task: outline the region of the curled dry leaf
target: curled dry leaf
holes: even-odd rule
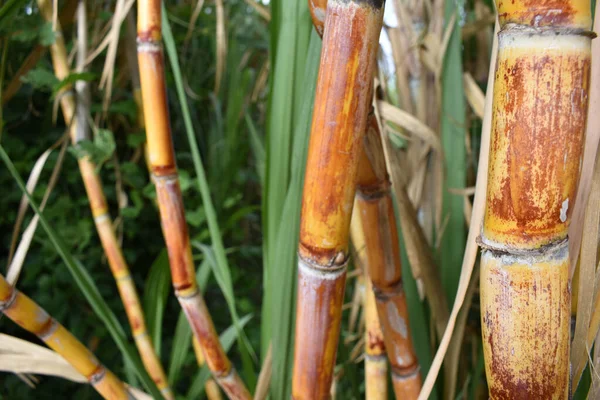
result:
[[[81,383],[87,383],[86,378],[78,372],[62,357],[53,351],[49,349],[9,335],[0,334],[0,370],[7,372],[17,373],[36,374],[54,376]]]
[[[415,136],[417,138],[425,142],[438,152],[441,152],[441,144],[439,138],[434,131],[414,116],[391,104],[381,100],[377,102],[378,109],[380,114],[383,119],[398,125]]]
[[[485,102],[485,95],[479,87],[470,73],[464,73],[463,77],[465,93],[467,100],[473,111],[479,118],[483,119],[484,114]]]

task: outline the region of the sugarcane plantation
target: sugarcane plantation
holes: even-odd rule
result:
[[[591,0],[0,0],[0,264],[0,399],[331,400],[600,400],[600,38],[600,5]]]

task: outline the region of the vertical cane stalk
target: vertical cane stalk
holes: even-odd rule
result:
[[[125,309],[135,342],[145,367],[151,377],[166,399],[172,399],[173,396],[169,387],[161,364],[152,345],[152,341],[148,334],[144,317],[137,292],[115,233],[100,179],[97,173],[97,167],[88,156],[78,159],[79,167],[87,194],[97,231],[111,270],[116,282]],[[72,142],[75,144],[86,138],[86,129],[80,128],[81,122],[87,119],[87,115],[82,115],[80,121],[76,121],[76,104],[70,86],[59,92],[60,103],[65,122],[69,127]],[[55,74],[59,80],[65,79],[70,73],[65,45],[60,26],[57,21],[55,42],[50,47]],[[52,2],[48,0],[39,0],[38,3],[41,14],[48,22],[52,22]]]
[[[486,209],[481,239],[481,310],[485,363],[491,399],[567,399],[570,376],[569,357],[570,305],[568,238],[567,231],[578,185],[587,113],[590,67],[591,18],[589,0],[576,0],[548,3],[525,0],[511,2],[497,1],[500,24],[498,60],[494,87],[492,132],[490,150]]]
[[[366,276],[367,286],[365,292],[365,301],[364,305],[365,321],[365,384],[366,388],[365,392],[366,400],[388,400],[388,362],[386,356],[386,351],[383,334],[377,311],[375,296],[370,280]]]
[[[357,183],[357,211],[361,217],[365,240],[365,249],[367,257],[367,271],[373,286],[378,314],[382,327],[387,354],[392,368],[392,377],[396,399],[416,399],[422,386],[418,362],[410,334],[406,297],[403,289],[398,234],[390,189],[390,182],[387,172],[377,119],[374,114],[370,114],[363,147],[360,156]]]
[[[28,297],[11,286],[1,274],[0,276],[0,311],[24,329],[36,335],[74,367],[78,372],[82,374],[100,395],[109,400],[126,400],[130,399],[128,391],[123,383],[110,371],[100,364],[94,355],[65,328],[55,320],[43,309]]]
[[[357,200],[355,199],[354,211],[351,222],[350,234],[355,256],[355,264],[363,273],[367,286],[364,291],[363,308],[365,327],[365,400],[388,400],[388,385],[387,381],[388,371],[388,363],[385,350],[385,344],[377,310],[375,297],[372,285],[367,273],[367,262],[366,246],[364,232],[360,216],[358,212]],[[354,290],[359,291],[358,287]]]
[[[175,293],[186,316],[194,334],[201,346],[208,366],[220,385],[231,399],[249,399],[250,395],[231,363],[221,345],[210,315],[197,285],[180,187],[170,129],[164,75],[164,62],[162,48],[161,19],[161,2],[157,0],[138,1],[138,57],[148,148],[149,165],[156,189],[163,231],[169,256],[172,278]]]
[[[299,249],[299,263],[295,347],[292,395],[293,399],[328,399],[330,391],[339,335],[348,256],[348,236],[356,184],[358,153],[364,133],[370,99],[369,94],[383,14],[383,0],[330,0],[327,5],[323,42],[304,186]]]

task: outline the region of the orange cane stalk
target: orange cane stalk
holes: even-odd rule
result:
[[[110,371],[100,364],[94,355],[65,328],[58,322],[48,315],[46,311],[28,297],[11,286],[1,274],[0,276],[0,311],[21,327],[37,336],[81,373],[102,397],[109,400],[126,400],[131,398],[124,384]]]
[[[221,392],[217,383],[213,379],[209,378],[206,382],[204,386],[206,396],[208,400],[222,400]],[[201,346],[195,336],[192,340],[193,347],[197,362],[198,366],[201,368],[205,365],[205,361]]]
[[[372,79],[383,14],[383,0],[330,0],[327,5],[323,42],[306,169],[301,221],[294,363],[292,397],[297,400],[329,398],[340,330],[341,310],[344,292],[348,257],[348,236],[356,184],[356,174],[359,150],[364,133],[368,111],[370,83]]]
[[[139,0],[138,5],[138,57],[147,139],[149,165],[156,189],[163,231],[168,251],[173,285],[179,302],[186,316],[194,334],[201,346],[208,366],[219,384],[231,399],[251,399],[250,395],[231,363],[222,347],[197,283],[182,199],[170,129],[164,75],[164,64],[162,48],[161,21],[161,0]]]
[[[390,183],[386,168],[383,149],[376,117],[372,112],[369,119],[363,148],[360,157],[357,184],[356,210],[361,217],[365,241],[365,250],[367,258],[367,271],[373,286],[378,314],[384,336],[385,346],[392,370],[392,378],[396,399],[416,399],[421,389],[421,380],[418,361],[411,338],[408,317],[408,312],[405,294],[403,290],[398,233],[390,189]]]
[[[86,156],[78,160],[79,167],[87,193],[98,234],[120,294],[132,331],[134,339],[144,365],[149,374],[163,395],[167,399],[173,399],[173,395],[168,385],[164,371],[153,347],[152,342],[148,334],[138,295],[131,277],[130,272],[115,234],[101,182],[97,172],[97,166]],[[65,122],[69,126],[71,138],[74,145],[85,138],[80,134],[85,130],[78,130],[75,115],[76,106],[71,87],[66,87],[58,95]],[[60,26],[57,21],[55,41],[50,48],[55,74],[59,80],[65,79],[70,73],[65,45]],[[45,20],[52,23],[52,2],[48,0],[38,0],[40,11]]]
[[[591,25],[590,0],[566,0],[554,2],[539,2],[531,0],[497,1],[501,29],[493,101],[492,133],[490,151],[486,210],[481,238],[481,309],[485,365],[491,399],[567,399],[569,383],[570,309],[569,260],[567,231],[578,186],[589,95]]]

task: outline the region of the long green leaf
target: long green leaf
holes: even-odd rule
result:
[[[238,320],[237,313],[235,307],[235,296],[233,292],[231,278],[228,274],[224,274],[222,270],[220,269],[214,252],[212,248],[201,243],[200,242],[192,241],[192,245],[202,251],[208,262],[211,267],[218,284],[224,296],[231,315],[235,315]]]
[[[159,358],[161,354],[161,344],[163,320],[164,313],[170,291],[170,274],[168,256],[166,249],[163,249],[152,265],[145,283],[145,288],[143,298],[144,313],[148,327],[148,332],[153,341],[153,345]]]
[[[260,179],[262,185],[264,186],[265,182],[265,176],[266,154],[263,142],[259,136],[257,129],[254,123],[247,112],[245,115],[245,121],[247,125],[250,138],[250,142],[256,165],[257,173]]]
[[[293,339],[294,331],[297,249],[299,237],[301,198],[303,190],[304,170],[307,154],[308,142],[321,46],[320,37],[313,31],[305,64],[304,89],[303,100],[298,124],[295,126],[291,168],[291,179],[273,236],[269,238],[271,244],[267,247],[271,253],[269,257],[271,277],[267,283],[263,306],[263,320],[267,313],[272,320],[278,322],[272,324],[270,333],[273,349],[273,372],[270,388],[272,399],[290,398],[291,363],[293,358]],[[276,168],[277,162],[271,158],[267,161],[271,168]],[[270,214],[274,211],[270,208],[262,212]]]
[[[0,156],[20,188],[27,198],[31,207],[39,217],[39,221],[49,237],[57,252],[64,262],[79,288],[95,313],[102,321],[123,355],[134,368],[137,375],[146,389],[156,398],[160,398],[161,394],[152,380],[147,373],[137,353],[126,337],[125,331],[118,321],[116,317],[103,298],[90,275],[78,260],[74,258],[61,238],[41,212],[37,204],[30,195],[22,179],[2,145],[0,145]]]
[[[441,244],[440,264],[441,268],[441,280],[450,304],[453,303],[460,277],[463,255],[466,243],[466,227],[464,215],[464,199],[462,194],[450,193],[450,189],[461,189],[465,187],[466,181],[466,110],[464,90],[462,76],[463,72],[462,63],[462,43],[461,30],[459,24],[455,22],[445,55],[443,67],[442,86],[442,107],[441,128],[442,144],[444,152],[445,172],[442,213],[443,228]],[[445,1],[445,20],[449,21],[452,15],[457,15],[457,3],[453,1]]]
[[[425,304],[420,300],[416,281],[413,276],[404,241],[399,218],[399,214],[396,207],[397,203],[396,197],[394,196],[394,202],[395,218],[396,218],[401,255],[402,275],[403,288],[406,294],[411,335],[419,362],[421,376],[425,377],[429,371],[432,361],[430,333]],[[430,396],[430,400],[438,400],[437,392],[433,390]]]
[[[217,264],[225,280],[229,285],[229,290],[233,291],[230,269],[227,260],[215,209],[212,201],[209,187],[199,151],[197,142],[184,89],[182,76],[175,43],[166,14],[166,10],[163,3],[162,14],[163,33],[165,46],[170,62],[174,77],[175,83],[189,143],[200,192],[205,211],[212,244]],[[252,361],[256,357],[248,339],[239,324],[239,318],[236,311],[231,316],[235,327],[238,331],[238,346],[242,358],[244,373],[248,386],[252,390],[256,382],[256,375]]]
[[[281,265],[280,260],[274,259],[278,240],[278,231],[283,212],[286,195],[290,181],[292,138],[294,124],[294,110],[298,115],[302,105],[293,100],[304,95],[294,90],[304,87],[303,73],[306,65],[306,50],[304,34],[309,32],[312,23],[308,14],[299,10],[307,10],[307,2],[290,0],[272,0],[271,5],[272,12],[271,33],[271,63],[272,69],[268,102],[265,181],[263,188],[263,205],[262,224],[264,256],[263,279],[263,287],[268,288],[264,291],[261,330],[261,348],[264,355],[271,340],[272,316],[267,308],[273,303],[272,291],[268,290],[275,269]]]

